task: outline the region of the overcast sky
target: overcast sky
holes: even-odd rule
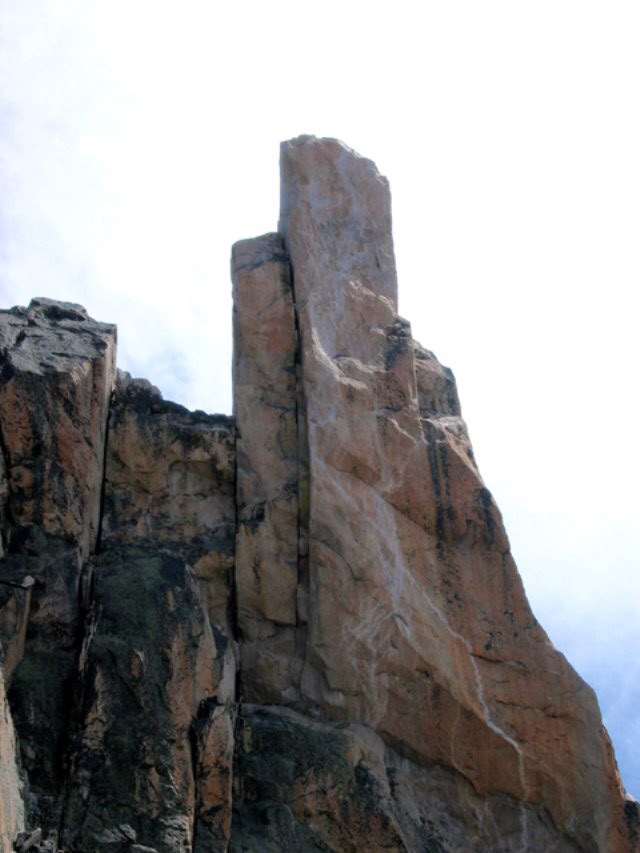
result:
[[[1,172],[0,307],[10,307],[39,294],[83,303],[96,319],[118,322],[120,366],[157,384],[166,396],[192,407],[230,413],[231,306],[228,267],[231,242],[276,229],[278,210],[278,143],[301,133],[336,136],[376,162],[391,181],[401,313],[411,321],[415,337],[454,369],[479,465],[502,510],[533,609],[553,640],[597,691],[627,788],[640,797],[640,648],[638,398],[638,309],[640,205],[640,8],[636,2],[573,0],[467,0],[408,2],[215,2],[143,0],[10,0],[2,6],[0,41],[0,168]]]

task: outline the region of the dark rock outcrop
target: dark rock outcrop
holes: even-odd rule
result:
[[[639,805],[625,796],[593,693],[551,644],[529,609],[497,508],[475,464],[452,373],[412,339],[409,323],[398,316],[388,185],[373,164],[336,141],[303,137],[283,145],[281,232],[238,243],[233,249],[234,323],[234,418],[188,411],[164,400],[152,385],[114,370],[115,328],[91,320],[80,306],[43,299],[0,313],[0,722],[0,851],[10,851],[17,834],[35,849],[144,853],[184,851],[593,851],[625,853],[640,849]]]

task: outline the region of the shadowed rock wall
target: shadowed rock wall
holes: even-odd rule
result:
[[[625,796],[593,693],[550,643],[528,606],[497,507],[477,471],[452,373],[412,339],[409,324],[398,316],[388,183],[371,163],[335,140],[302,137],[283,144],[280,230],[233,247],[234,327],[234,418],[188,411],[164,400],[150,384],[114,370],[115,328],[90,319],[82,307],[41,299],[0,314],[0,630],[11,715],[0,692],[0,850],[9,850],[18,829],[42,829],[41,850],[169,853],[175,851],[596,851],[622,853],[640,849],[638,805]],[[12,727],[19,739],[19,768]]]

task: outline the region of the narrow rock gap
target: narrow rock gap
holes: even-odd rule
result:
[[[297,438],[298,500],[297,537],[298,569],[296,600],[296,641],[297,649],[303,668],[307,659],[308,633],[309,591],[310,584],[309,571],[310,484],[309,449],[307,427],[307,416],[303,369],[303,350],[302,333],[295,289],[295,273],[287,250],[289,261],[289,273],[296,340],[295,361],[295,417]],[[302,699],[302,670],[301,668],[299,691]],[[283,245],[287,248],[283,235]]]

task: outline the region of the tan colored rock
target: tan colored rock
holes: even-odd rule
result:
[[[238,626],[241,633],[243,698],[255,701],[277,701],[281,693],[272,691],[266,671],[272,672],[285,689],[294,681],[289,670],[296,651],[296,627],[300,620],[298,594],[299,557],[298,550],[299,502],[298,402],[296,398],[296,371],[297,339],[288,259],[279,235],[271,234],[234,245],[232,259],[234,294],[234,410],[238,429],[237,453],[238,479],[238,516],[235,571],[237,595]]]
[[[217,850],[227,851],[231,835],[233,764],[235,741],[234,727],[235,715],[229,714],[224,707],[214,706],[194,724],[193,735],[195,743],[196,763],[194,770],[196,789],[195,824],[193,846],[194,853],[212,853]]]
[[[230,621],[235,515],[235,429],[227,417],[193,413],[166,401],[150,384],[120,373],[111,412],[107,456],[101,550],[95,562],[89,617],[81,656],[77,700],[78,708],[70,750],[62,839],[71,851],[100,849],[126,825],[141,845],[148,845],[160,853],[192,850],[199,834],[216,843],[207,850],[226,849],[230,822],[230,803],[224,800],[230,786],[236,659]]]
[[[388,747],[377,733],[360,724],[339,724],[316,720],[283,707],[243,705],[239,719],[235,766],[234,805],[231,851],[329,850],[350,853],[362,851],[439,851],[443,853],[544,851],[548,853],[577,853],[581,849],[568,837],[559,834],[543,806],[524,807],[521,801],[504,794],[480,797],[460,773],[440,765],[417,765]]]
[[[151,543],[187,557],[187,562],[201,583],[201,591],[212,623],[229,634],[230,593],[234,560],[235,526],[235,435],[233,423],[228,417],[188,411],[183,407],[163,400],[158,390],[143,380],[132,380],[128,374],[118,371],[117,389],[111,412],[102,526],[102,547]]]
[[[16,742],[14,728],[5,693],[3,670],[0,657],[0,853],[10,853],[13,849],[13,842],[18,832],[24,825],[24,808],[22,798],[22,786],[19,776],[16,759]]]
[[[60,825],[69,850],[120,849],[124,839],[151,842],[158,853],[192,849],[195,823],[216,831],[221,849],[225,849],[231,806],[212,803],[217,772],[221,795],[230,787],[230,765],[223,769],[222,729],[227,733],[226,754],[232,752],[236,658],[231,595],[235,528],[235,428],[229,418],[189,412],[163,400],[155,388],[121,374],[111,411],[108,446],[105,450],[107,410],[113,384],[113,328],[92,322],[81,307],[36,299],[29,307],[0,314],[0,335],[5,348],[0,405],[3,456],[0,471],[0,519],[6,554],[0,576],[0,629],[9,671],[15,669],[11,693],[30,787],[30,822],[43,824],[45,834]],[[193,730],[211,718],[210,734],[197,740]],[[196,766],[208,768],[206,785],[196,778]],[[23,581],[31,573],[36,606],[30,610],[31,586]]]
[[[234,445],[233,425],[228,417],[188,411],[183,407],[163,399],[159,391],[144,380],[136,380],[119,370],[116,393],[112,404],[105,490],[105,505],[102,523],[102,545],[108,548],[112,543],[127,544],[150,540],[172,544],[177,542],[196,543],[215,534],[227,536],[234,519],[235,492]]]
[[[391,240],[388,186],[372,164],[336,141],[302,137],[282,145],[282,231],[291,260],[299,331],[309,452],[309,624],[301,684],[302,704],[315,713],[364,723],[421,763],[448,765],[469,781],[478,795],[508,794],[524,803],[547,808],[559,832],[569,834],[582,850],[632,850],[623,815],[622,791],[594,695],[550,644],[529,609],[496,506],[476,470],[450,374],[412,341],[408,324],[395,316],[396,283]]]
[[[460,417],[461,413],[456,384],[452,371],[440,364],[434,354],[422,347],[414,341],[414,364],[416,375],[416,384],[419,410],[422,416],[427,418],[431,416],[440,417],[447,416]]]
[[[18,586],[27,574],[34,578],[32,607],[27,606],[28,596],[6,596],[0,607],[10,612],[0,616],[10,672],[14,670],[22,653],[29,610],[29,646],[46,654],[54,646],[70,650],[75,643],[78,626],[81,580],[89,556],[95,548],[99,525],[108,409],[114,378],[116,327],[91,320],[81,306],[42,299],[33,299],[28,309],[18,308],[0,312],[0,339],[4,343],[0,363],[0,429],[3,460],[0,469],[0,522],[5,555],[1,579]],[[12,643],[8,624],[12,622],[17,643]]]
[[[98,534],[107,414],[114,378],[116,327],[92,321],[81,306],[41,298],[32,300],[29,308],[0,312],[0,323],[3,327],[2,339],[10,344],[3,352],[1,368],[0,411],[8,486],[5,511],[12,518],[8,529],[5,517],[5,540],[9,539],[9,550],[21,547],[32,526],[36,526],[46,534],[63,538],[76,544],[83,560],[94,549]]]
[[[303,137],[283,145],[281,233],[241,242],[233,248],[235,421],[167,403],[149,383],[119,374],[105,425],[113,377],[114,328],[92,322],[81,307],[44,300],[0,314],[0,638],[11,677],[8,713],[0,677],[0,853],[18,829],[35,842],[32,827],[70,853],[208,853],[212,851],[374,851],[630,853],[640,847],[640,810],[624,796],[594,695],[551,644],[530,611],[497,509],[477,470],[451,372],[412,339],[409,323],[397,316],[389,189],[373,164],[336,141]],[[29,814],[22,816],[12,717],[20,740]]]
[[[69,689],[77,654],[77,641],[82,619],[83,596],[99,529],[108,409],[114,379],[116,334],[115,326],[94,322],[81,306],[41,298],[32,300],[29,307],[0,312],[0,430],[5,486],[0,488],[0,521],[4,555],[0,579],[11,584],[0,584],[0,627],[10,681],[8,689],[14,723],[19,735],[23,766],[30,777],[31,818],[38,823],[56,824],[70,694]],[[35,580],[29,591],[19,589],[27,575]]]
[[[31,605],[32,586],[22,586],[17,580],[8,583],[0,578],[0,639],[4,653],[4,669],[6,680],[10,683],[11,675],[24,657],[25,645]]]
[[[374,162],[358,155],[338,140],[302,136],[281,144],[281,206],[279,227],[295,271],[300,260],[299,253],[303,247],[311,253],[306,258],[309,268],[321,263],[328,277],[314,295],[317,304],[323,307],[325,320],[334,325],[335,340],[350,336],[371,317],[352,317],[352,300],[343,298],[343,285],[357,269],[359,277],[352,282],[363,297],[384,297],[392,309],[397,308],[397,284],[391,227],[391,205],[388,180],[377,171]],[[295,298],[298,308],[304,308],[310,293],[304,285],[300,291],[296,280]],[[334,262],[330,270],[326,269],[324,262],[338,247],[341,253],[333,256]]]

